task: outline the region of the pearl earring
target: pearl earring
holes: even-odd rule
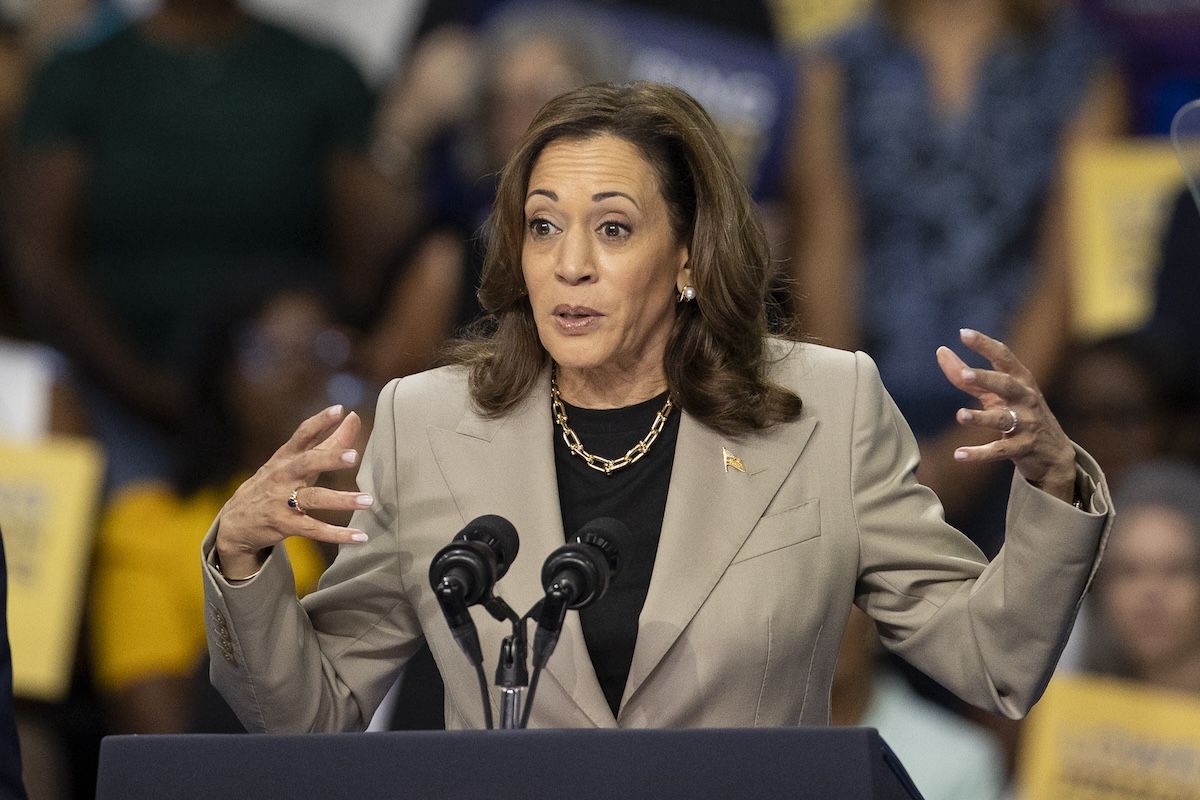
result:
[[[697,295],[697,292],[694,286],[689,284],[684,286],[679,295],[679,302],[689,302],[694,301]]]

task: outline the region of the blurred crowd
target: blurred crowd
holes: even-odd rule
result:
[[[550,4],[502,0],[327,2],[312,0],[0,0],[0,349],[32,353],[53,377],[43,434],[92,437],[104,449],[106,469],[74,689],[62,704],[17,699],[26,781],[32,798],[90,797],[99,736],[113,732],[236,731],[236,724],[207,685],[198,543],[225,499],[310,413],[339,402],[370,418],[376,392],[388,379],[435,366],[442,342],[477,319],[482,233],[498,169],[540,104],[564,89],[593,81],[644,78],[674,82],[695,94],[718,120],[760,205],[777,255],[779,319],[793,313],[806,337],[871,353],[923,448],[919,477],[941,495],[949,518],[991,555],[999,548],[1010,469],[962,468],[950,455],[973,436],[953,423],[961,397],[939,374],[932,353],[968,325],[1006,339],[1033,370],[1069,434],[1106,469],[1121,513],[1067,665],[1200,696],[1200,212],[1182,181],[1159,238],[1153,313],[1136,328],[1082,340],[1071,327],[1073,266],[1066,156],[1084,144],[1165,133],[1175,110],[1200,95],[1200,13],[1187,4],[1103,0],[583,1]],[[1012,775],[1019,726],[971,716],[923,679],[880,657],[868,620],[853,618],[834,692],[835,723],[879,726],[931,799],[1003,797]],[[427,663],[416,662],[380,726],[439,723],[440,689]],[[308,543],[289,542],[299,592],[311,590],[332,553]]]

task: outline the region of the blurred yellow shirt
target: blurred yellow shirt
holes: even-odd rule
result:
[[[136,484],[120,491],[103,514],[98,542],[89,613],[95,681],[100,691],[111,694],[150,677],[186,677],[193,674],[206,647],[204,618],[200,544],[224,503],[241,482],[240,478],[224,487],[208,488],[182,499],[169,486],[159,483]],[[314,589],[326,563],[314,541],[293,537],[284,542],[293,570],[299,596]]]

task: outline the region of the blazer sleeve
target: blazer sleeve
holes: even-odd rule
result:
[[[1041,695],[1065,643],[1083,595],[1092,580],[1112,522],[1111,499],[1101,471],[1091,457],[1076,447],[1077,474],[1086,502],[1081,510],[1037,489],[1015,473],[1008,502],[1005,545],[990,565],[972,542],[944,521],[942,509],[934,493],[917,482],[918,449],[915,439],[884,387],[872,360],[858,352],[852,445],[851,496],[861,552],[855,602],[875,620],[884,645],[968,702],[1013,718],[1023,717]]]
[[[214,567],[213,552],[219,516],[202,544],[207,640],[211,659],[210,678],[250,732],[277,732],[364,730],[402,665],[420,646],[421,628],[406,597],[400,573],[397,522],[397,452],[393,400],[398,380],[381,391],[374,428],[357,478],[359,488],[376,499],[374,508],[356,512],[351,524],[369,534],[368,543],[342,546],[334,564],[323,574],[318,591],[299,602],[285,548],[275,547],[257,576],[244,584],[230,585]]]

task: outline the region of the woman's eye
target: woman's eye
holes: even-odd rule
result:
[[[541,218],[534,218],[527,223],[530,231],[534,236],[539,237],[547,236],[553,233],[555,227],[548,221]]]
[[[624,236],[628,231],[627,227],[621,223],[613,222],[606,222],[601,225],[601,231],[604,236],[608,238],[618,238]]]

